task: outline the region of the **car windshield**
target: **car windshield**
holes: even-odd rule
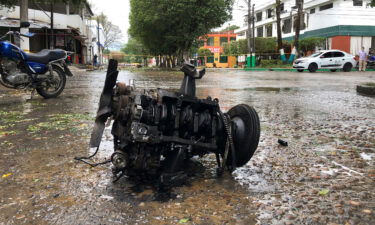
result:
[[[320,55],[324,53],[322,52],[317,52],[319,53],[315,53],[309,56],[309,57],[313,57],[312,58],[320,56]]]

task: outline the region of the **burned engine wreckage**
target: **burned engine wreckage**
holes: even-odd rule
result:
[[[166,185],[171,185],[176,182],[180,182],[186,178],[184,170],[190,158],[197,155],[202,156],[209,153],[215,153],[220,174],[225,169],[231,171],[246,164],[253,155],[258,145],[260,133],[260,125],[258,115],[252,107],[244,104],[237,105],[224,114],[220,109],[219,101],[210,97],[203,99],[198,99],[195,94],[196,88],[195,80],[204,77],[205,70],[199,71],[191,64],[184,64],[181,69],[184,73],[184,78],[180,89],[177,93],[160,89],[150,90],[138,90],[133,86],[122,83],[116,83],[118,73],[116,60],[110,60],[104,87],[101,96],[94,128],[90,142],[90,146],[99,148],[106,122],[110,117],[114,120],[112,128],[112,134],[114,138],[114,152],[111,158],[115,180],[123,175],[145,179],[152,177],[156,178],[159,184]]]

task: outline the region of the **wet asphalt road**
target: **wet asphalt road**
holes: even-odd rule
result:
[[[0,224],[257,224],[375,224],[375,98],[358,95],[354,85],[375,80],[375,72],[330,73],[262,72],[248,72],[236,70],[209,70],[204,78],[196,84],[199,97],[213,96],[220,99],[221,106],[225,111],[237,104],[245,103],[251,105],[257,110],[261,120],[262,133],[259,147],[251,161],[244,167],[236,170],[231,177],[228,173],[219,179],[215,174],[215,157],[209,156],[199,159],[193,167],[197,174],[189,179],[187,185],[173,189],[172,193],[161,197],[152,187],[137,185],[124,178],[115,184],[111,183],[110,165],[94,168],[72,160],[76,156],[88,155],[94,151],[88,148],[88,141],[105,75],[105,72],[76,72],[76,76],[68,79],[64,93],[57,99],[44,100],[38,96],[28,101],[29,95],[18,91],[10,91],[0,88]],[[126,82],[130,79],[136,79],[138,88],[157,88],[178,89],[183,74],[174,72],[140,72],[120,71],[119,80]],[[103,161],[111,155],[112,148],[110,130],[106,129],[101,151],[94,160]],[[284,147],[276,144],[279,138],[289,142],[289,147]]]

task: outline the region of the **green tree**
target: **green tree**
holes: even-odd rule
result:
[[[124,47],[120,50],[126,55],[125,57],[125,61],[129,63],[142,63],[143,60],[144,65],[147,66],[147,60],[149,53],[145,47],[139,42],[135,39],[134,38],[130,38],[128,41],[128,43],[124,45]]]
[[[277,53],[277,43],[276,38],[268,38],[256,37],[255,40],[256,49],[256,54],[262,54]],[[229,55],[244,55],[248,53],[248,48],[247,41],[246,39],[242,39],[240,40],[231,42],[228,44],[224,46],[224,54]]]
[[[205,35],[213,28],[218,27],[231,18],[232,6],[234,0],[190,0],[186,1],[174,0],[130,0],[131,11],[130,16],[130,25],[129,34],[141,43],[154,55],[163,55],[170,59],[177,55],[180,62],[183,57],[187,58],[189,50],[198,37]]]
[[[200,48],[197,53],[198,53],[198,56],[203,57],[208,57],[213,56],[213,53],[208,49],[204,48]]]
[[[220,31],[223,32],[235,30],[241,28],[239,26],[235,25],[231,25],[222,30]]]
[[[312,51],[314,51],[317,46],[323,46],[325,42],[326,39],[325,38],[317,37],[309,37],[311,38],[307,38],[300,40],[299,44],[300,48],[303,52]]]
[[[16,0],[1,0],[0,5],[0,7],[5,7],[9,8],[14,6],[20,1]]]
[[[374,7],[375,7],[375,0],[372,0],[371,2],[371,6]]]

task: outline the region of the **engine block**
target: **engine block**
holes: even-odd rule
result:
[[[218,166],[221,171],[225,168],[232,170],[247,163],[255,152],[259,141],[260,129],[258,115],[252,107],[245,105],[239,105],[224,113],[220,110],[219,100],[208,97],[204,99],[200,99],[195,96],[195,80],[204,77],[205,70],[199,71],[192,65],[186,63],[181,69],[185,75],[179,92],[173,92],[161,89],[139,90],[133,86],[122,83],[115,84],[117,76],[116,68],[109,68],[99,107],[96,123],[91,141],[91,147],[98,147],[106,119],[111,116],[114,120],[112,128],[112,134],[114,138],[114,152],[111,158],[113,165],[113,172],[116,177],[124,175],[145,179],[156,177],[163,184],[170,184],[179,179],[184,179],[185,175],[183,171],[187,161],[194,156],[202,156],[213,152],[216,156]],[[118,64],[112,61],[112,66]]]

